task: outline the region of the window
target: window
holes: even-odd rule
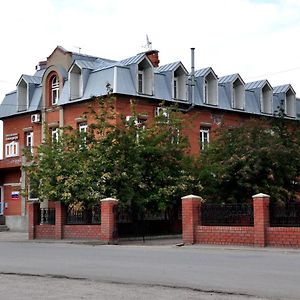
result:
[[[205,78],[204,89],[204,103],[208,103],[208,82]]]
[[[33,153],[33,132],[27,132],[26,135],[26,147],[29,151],[30,150],[31,153]]]
[[[143,71],[139,71],[138,74],[138,92],[140,93],[144,93],[144,75]]]
[[[59,129],[57,128],[53,128],[52,130],[51,128],[51,133],[52,141],[54,142],[58,142],[59,134]]]
[[[204,77],[203,82],[203,100],[205,104],[214,105],[218,105],[218,81],[216,75],[211,71],[209,74]]]
[[[19,155],[19,143],[15,141],[12,142],[5,145],[5,156],[8,157],[14,157]]]
[[[51,81],[51,97],[52,105],[54,105],[58,103],[59,93],[59,81],[58,76],[54,76]]]
[[[145,58],[138,64],[137,69],[137,76],[136,81],[137,79],[136,85],[137,93],[151,95],[153,95],[154,85],[154,78],[153,67],[150,61],[146,58]]]
[[[79,131],[79,132],[86,133],[87,131],[87,126],[88,128],[87,123],[80,123],[78,127]]]
[[[200,130],[200,142],[201,148],[202,150],[206,148],[209,143],[209,128],[203,127],[201,127]]]
[[[176,99],[178,98],[178,78],[174,78],[174,87],[173,85],[174,89],[173,93],[174,99]]]

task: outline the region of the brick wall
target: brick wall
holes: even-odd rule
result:
[[[55,225],[41,224],[43,225],[34,225],[36,226],[35,231],[35,239],[54,239],[55,237]]]
[[[268,245],[272,246],[287,247],[300,247],[300,227],[271,227],[267,228],[267,237]]]
[[[196,233],[196,243],[212,244],[225,245],[254,245],[254,227],[243,226],[237,227],[239,226],[197,226]]]
[[[64,237],[66,239],[91,239],[100,240],[101,230],[101,225],[66,225],[63,227]]]
[[[29,224],[28,230],[29,234],[29,239],[58,239],[56,240],[64,239],[92,239],[101,240],[108,243],[114,242],[116,235],[116,210],[115,208],[118,202],[115,198],[109,198],[101,200],[101,225],[66,225],[66,208],[59,202],[55,202],[55,225],[42,224],[38,224],[38,217],[40,208],[40,204],[37,202],[29,202],[28,206]]]
[[[187,196],[182,198],[183,224],[182,223],[183,233],[183,242],[186,244],[200,243],[207,244],[232,245],[248,245],[259,247],[271,246],[282,247],[300,247],[300,227],[270,227],[269,218],[269,196],[264,194],[258,194],[253,197],[254,226],[205,226],[201,225],[201,211],[200,209],[202,198],[192,195]]]

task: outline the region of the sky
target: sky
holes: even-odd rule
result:
[[[299,59],[300,17],[300,0],[153,0],[149,1],[137,0],[11,0],[1,2],[0,17],[0,34],[1,38],[0,55],[0,102],[5,94],[15,89],[21,74],[33,75],[38,62],[46,59],[59,44],[68,50],[88,54],[111,59],[119,60],[130,57],[145,50],[147,34],[152,44],[152,48],[159,51],[161,65],[181,60],[187,70],[190,70],[190,48],[195,46],[195,70],[211,66],[219,77],[235,73],[239,73],[245,82],[249,82],[262,79],[268,79],[272,86],[290,83],[300,96],[300,63]]]

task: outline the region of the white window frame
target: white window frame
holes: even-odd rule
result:
[[[175,77],[173,83],[173,97],[174,99],[178,99],[179,98],[179,94],[178,91],[179,93],[178,86],[178,77]]]
[[[10,157],[15,157],[19,156],[19,142],[15,141],[13,141],[7,144],[5,144],[5,157],[9,158]]]
[[[200,127],[200,140],[201,150],[204,150],[207,146],[209,143],[210,138],[209,137],[210,133],[210,129],[206,127]]]
[[[33,152],[34,138],[33,131],[29,131],[31,132],[27,132],[26,135],[26,148],[28,148],[32,154]]]
[[[144,82],[145,80],[144,71],[140,70],[138,72],[138,92],[142,94],[144,93],[145,87],[145,82]]]
[[[58,103],[59,93],[59,79],[57,75],[56,75],[52,78],[51,83],[51,97],[52,105],[56,105]]]
[[[59,128],[57,127],[51,129],[51,134],[52,142],[58,142],[59,134]]]
[[[81,132],[86,133],[87,131],[88,126],[87,123],[80,123],[78,127],[79,132]]]
[[[208,85],[208,81],[205,77],[204,84],[204,103],[205,103],[207,104],[209,99],[208,98],[208,87],[209,89]]]

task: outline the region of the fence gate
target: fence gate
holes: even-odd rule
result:
[[[121,238],[128,237],[128,238],[133,237],[141,238],[144,239],[150,236],[181,234],[182,230],[181,210],[177,209],[171,209],[163,211],[158,211],[154,212],[149,210],[137,210],[127,206],[117,208],[117,236]]]

